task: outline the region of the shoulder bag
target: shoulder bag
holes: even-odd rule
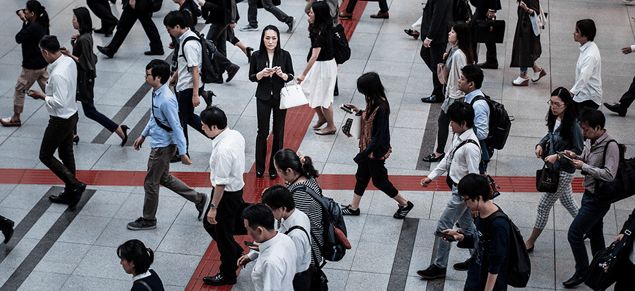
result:
[[[301,106],[309,103],[308,102],[304,93],[302,90],[301,85],[294,82],[294,85],[288,86],[285,82],[285,86],[281,89],[280,96],[280,109],[286,109]]]
[[[635,229],[635,220],[633,220],[629,227],[625,230],[624,235],[620,241],[615,241],[608,247],[596,253],[591,262],[590,267],[585,284],[594,290],[603,290],[608,288],[617,280],[616,273],[616,266],[618,265],[618,261],[623,260],[628,260],[628,257],[623,257],[623,251],[631,251],[625,247],[629,238]]]
[[[635,158],[625,159],[624,158],[625,147],[614,140],[609,140],[605,146],[602,168],[605,168],[606,153],[608,146],[611,142],[615,142],[618,145],[619,157],[618,169],[613,181],[604,181],[596,178],[595,188],[594,192],[596,200],[604,204],[609,204],[631,196],[635,193]]]
[[[347,119],[345,123],[342,127],[342,133],[343,133],[348,137],[353,137],[357,139],[361,138],[361,114],[359,115],[355,114],[351,114]]]
[[[445,64],[445,63],[442,62],[437,64],[437,73],[438,79],[441,84],[446,84],[449,76],[449,70]]]
[[[314,252],[311,247],[311,254],[314,262],[316,262],[316,265],[309,265],[310,281],[310,287],[309,291],[328,291],[328,280],[325,274],[322,270],[323,266],[326,262],[319,267],[318,264],[317,259]],[[302,230],[309,238],[309,241],[311,241],[311,237],[308,233],[303,227],[298,225],[294,225],[284,233],[287,235],[293,230],[298,229]]]
[[[542,169],[536,171],[536,187],[539,192],[556,193],[559,183],[560,170],[554,170],[547,167],[546,161],[543,165]]]
[[[505,20],[488,19],[486,20],[476,20],[475,39],[477,43],[503,43],[505,32]]]

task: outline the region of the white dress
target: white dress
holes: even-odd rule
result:
[[[337,70],[335,59],[323,61],[316,61],[310,69],[301,85],[303,91],[308,100],[310,108],[315,108],[320,107],[327,108],[332,105],[334,98],[334,91],[336,82]],[[330,42],[319,42],[319,48],[323,45],[332,45],[332,41]],[[314,44],[312,47],[316,47]]]

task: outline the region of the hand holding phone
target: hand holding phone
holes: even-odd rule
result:
[[[255,242],[245,241],[244,240],[244,244],[249,247],[255,246],[254,243]]]
[[[568,160],[569,162],[573,162],[574,161],[573,159],[562,152],[558,152],[558,156],[561,158]]]
[[[24,90],[23,93],[28,95],[33,93],[35,91],[31,90]]]
[[[454,236],[447,234],[444,233],[439,231],[436,231],[435,234],[435,236],[442,238],[450,242],[456,241],[455,240]]]
[[[353,114],[353,112],[351,107],[345,104],[341,104],[340,109],[341,109],[346,112],[350,114]]]

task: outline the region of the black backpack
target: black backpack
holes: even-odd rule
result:
[[[337,26],[333,27],[332,31],[333,35],[333,45],[334,57],[337,64],[342,64],[346,62],[350,58],[351,54],[351,50],[349,46],[347,37],[346,37],[344,29],[342,25],[338,24]]]
[[[325,260],[332,261],[340,261],[344,256],[347,248],[343,242],[337,237],[336,231],[342,233],[345,237],[347,234],[346,227],[340,206],[331,198],[325,196],[321,196],[316,193],[311,188],[301,184],[297,189],[307,192],[314,200],[321,204],[322,208],[322,219],[324,230],[323,236],[324,240],[324,244],[321,248],[321,254]]]
[[[206,83],[213,83],[220,78],[218,72],[220,71],[216,62],[214,59],[214,56],[216,52],[216,47],[212,41],[206,39],[204,35],[192,30],[197,36],[190,36],[185,39],[181,45],[182,49],[186,43],[191,40],[196,40],[201,44],[202,50],[202,64],[200,72],[201,76],[201,82]],[[183,56],[187,62],[185,54],[183,52]]]
[[[487,232],[484,236],[488,242],[490,239],[490,231],[493,220],[499,217],[503,217],[510,223],[510,231],[507,268],[501,270],[506,277],[506,283],[511,286],[519,288],[526,287],[531,274],[531,262],[521,233],[518,228],[502,210],[494,213],[487,218]]]
[[[473,16],[471,8],[469,4],[468,5],[468,0],[454,0],[453,7],[453,19],[455,22],[458,21],[463,21],[467,22]]]
[[[505,109],[503,104],[493,100],[488,96],[476,96],[470,103],[471,107],[478,100],[485,100],[490,108],[489,123],[489,132],[487,138],[484,140],[487,147],[499,150],[503,149],[505,145],[510,132],[512,120]]]

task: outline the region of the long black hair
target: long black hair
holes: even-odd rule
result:
[[[563,87],[558,87],[552,92],[551,96],[558,96],[566,106],[564,115],[561,121],[560,130],[560,134],[563,138],[567,140],[571,138],[572,134],[573,125],[576,121],[577,112],[576,107],[576,103],[573,101],[569,91]],[[549,108],[546,118],[548,128],[550,132],[554,132],[555,123],[558,116],[553,114],[551,108]]]
[[[50,23],[48,14],[46,11],[45,7],[41,5],[41,3],[36,0],[29,0],[26,4],[26,8],[30,11],[34,13],[36,17],[36,22],[37,22],[43,26],[47,32],[47,34],[49,33],[49,29]]]
[[[457,45],[466,56],[466,64],[473,64],[474,60],[472,48],[472,43],[471,36],[472,34],[469,25],[462,21],[457,21],[459,22],[455,22],[452,28],[455,32],[457,37]]]
[[[258,59],[267,61],[268,57],[267,48],[266,48],[264,39],[266,31],[270,30],[275,32],[277,37],[277,42],[276,46],[274,50],[274,59],[278,59],[280,57],[281,53],[281,46],[280,35],[279,31],[277,27],[273,25],[269,25],[264,28],[262,32],[260,46],[258,55]],[[274,64],[270,64],[271,67]]]
[[[386,96],[385,89],[381,82],[379,75],[375,72],[368,72],[361,75],[357,80],[357,90],[365,96],[365,100],[370,107],[366,117],[368,119],[373,111],[380,106],[384,106],[386,110],[386,114],[390,115],[390,108],[389,103]]]
[[[92,33],[93,32],[92,21],[89,10],[85,7],[82,7],[84,6],[73,9],[73,12],[77,20],[79,27],[78,31],[79,29],[80,34],[88,33]]]
[[[279,169],[283,171],[290,168],[295,172],[308,179],[312,177],[316,178],[319,176],[317,171],[314,167],[312,163],[312,159],[308,156],[304,156],[304,162],[301,161],[296,152],[292,150],[287,148],[288,149],[282,149],[277,152],[274,157],[275,166]]]
[[[127,241],[121,245],[117,249],[117,254],[119,258],[134,263],[134,267],[135,275],[139,275],[145,273],[153,262],[154,258],[154,254],[151,248],[147,248],[140,240],[135,239]]]
[[[333,27],[332,22],[333,22],[332,18],[330,14],[330,9],[327,3],[323,1],[319,1],[312,4],[311,8],[313,9],[314,17],[314,22],[309,25],[309,35],[311,39],[315,39],[319,34],[323,37],[329,36],[329,34]]]

